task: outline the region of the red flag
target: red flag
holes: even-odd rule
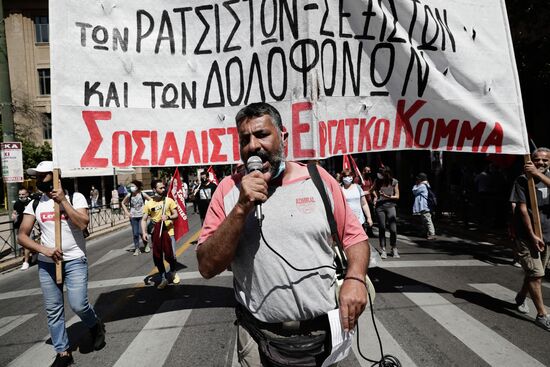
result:
[[[364,183],[364,181],[361,173],[353,157],[350,154],[349,158],[356,176],[359,180],[362,186]]]
[[[210,166],[207,170],[207,171],[209,175],[209,180],[217,185],[219,185],[219,183],[214,170],[212,166]]]
[[[342,170],[344,170],[351,169],[349,159],[347,154],[343,155],[343,166]]]
[[[174,230],[175,240],[178,241],[183,235],[189,231],[188,219],[187,218],[185,202],[182,182],[180,177],[179,170],[176,168],[169,187],[168,193],[167,197],[174,199],[177,205],[178,217],[177,219],[173,221],[174,225]]]

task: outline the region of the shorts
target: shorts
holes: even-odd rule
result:
[[[519,261],[523,268],[527,277],[536,278],[545,276],[545,269],[550,259],[550,253],[548,250],[548,243],[547,243],[543,252],[540,252],[532,249],[532,246],[528,244],[526,240],[517,238],[515,241],[516,246],[516,250],[519,258]]]

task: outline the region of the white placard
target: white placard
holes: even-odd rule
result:
[[[61,169],[222,164],[239,162],[240,156],[234,118],[239,109],[252,102],[265,101],[278,108],[289,135],[288,158],[299,160],[362,152],[413,149],[491,153],[525,154],[529,151],[518,80],[504,0],[414,0],[312,0],[307,2],[295,0],[252,1],[128,0],[81,1],[77,0],[50,0],[53,142],[54,161]]]
[[[24,182],[23,172],[23,161],[22,144],[19,142],[3,142],[5,143],[0,143],[0,147],[2,156],[2,174],[4,182],[9,183],[13,183]]]

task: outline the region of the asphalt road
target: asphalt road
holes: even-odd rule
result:
[[[430,242],[415,237],[402,227],[407,236],[399,236],[400,259],[389,258],[369,273],[377,289],[374,310],[385,353],[398,356],[403,366],[550,366],[549,333],[533,325],[534,313],[523,315],[514,310],[513,297],[521,282],[522,270],[509,265],[506,249],[488,243],[441,235],[438,241]],[[231,273],[226,273],[207,281],[198,274],[193,241],[197,238],[199,227],[198,215],[190,214],[190,232],[178,244],[179,272],[182,282],[159,292],[154,286],[155,276],[151,254],[132,255],[130,227],[88,242],[88,256],[90,267],[89,298],[105,322],[107,330],[107,346],[101,351],[91,351],[90,340],[85,327],[70,309],[66,307],[66,319],[76,364],[80,366],[237,366],[235,351],[234,302]],[[36,265],[23,273],[17,269],[0,275],[0,366],[49,366],[55,355],[49,339]],[[363,314],[359,331],[361,352],[372,359],[378,359],[380,354],[370,314]],[[353,351],[339,366],[371,366],[368,362],[361,360],[355,344]],[[550,289],[545,281],[545,302],[550,305]],[[375,238],[371,244],[378,246]]]

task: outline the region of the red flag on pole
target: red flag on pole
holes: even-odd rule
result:
[[[214,184],[219,185],[219,183],[214,170],[212,166],[211,166],[207,169],[207,173],[208,171],[210,181],[216,183]]]
[[[364,181],[361,173],[353,157],[350,154],[349,158],[349,162],[350,161],[356,176],[359,180],[362,186],[364,183]]]
[[[167,196],[175,201],[177,205],[178,217],[174,222],[174,230],[175,240],[178,241],[183,235],[189,231],[188,219],[187,218],[185,202],[182,182],[180,177],[179,170],[176,168],[170,184]]]
[[[345,154],[343,156],[343,166],[342,170],[351,169],[351,168],[348,156],[349,155]]]

